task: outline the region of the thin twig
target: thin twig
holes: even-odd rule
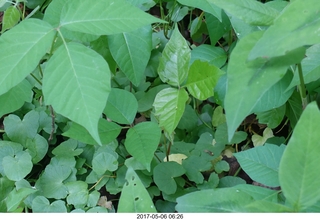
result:
[[[51,127],[52,125],[52,129],[50,135],[48,139],[48,141],[51,141],[53,139],[53,135],[55,130],[55,116],[54,111],[51,105],[49,105],[51,116],[52,120]]]

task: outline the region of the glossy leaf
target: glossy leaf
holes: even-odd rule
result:
[[[200,100],[204,100],[214,95],[214,88],[219,78],[223,73],[220,69],[212,65],[211,65],[207,62],[203,62],[199,60],[196,60],[190,67],[187,81],[185,85],[192,96]]]
[[[149,60],[151,54],[152,40],[152,31],[151,26],[146,26],[131,32],[126,32],[114,35],[107,36],[109,45],[110,51],[114,59],[117,63],[119,67],[134,85],[138,86],[144,77],[144,73]]]
[[[302,59],[305,51],[301,50],[294,51],[281,59],[273,59],[267,62],[258,62],[247,64],[247,58],[251,49],[264,33],[262,32],[255,32],[249,35],[248,35],[241,40],[234,49],[231,55],[227,73],[228,80],[227,91],[224,104],[226,112],[226,116],[228,127],[228,138],[231,139],[235,131],[245,117],[251,113],[261,97],[276,83],[283,77],[289,65]]]
[[[306,0],[304,1],[295,1],[288,5],[279,16],[275,21],[273,25],[268,28],[261,39],[255,45],[249,55],[249,60],[255,59],[259,57],[264,57],[267,59],[274,57],[286,55],[288,52],[298,48],[302,46],[310,45],[320,43],[319,35],[320,31],[319,29],[320,21],[318,13],[320,7],[315,7],[319,1],[315,0]]]
[[[252,149],[233,154],[237,159],[241,167],[254,181],[258,182],[267,186],[274,187],[280,186],[278,174],[280,161],[284,150],[285,150],[285,145],[279,146],[274,145],[270,144],[266,144],[266,145],[258,147],[252,148]]]
[[[243,20],[248,24],[264,26],[271,25],[276,17],[278,16],[279,12],[275,9],[269,6],[258,1],[252,0],[209,0],[209,2],[213,3],[219,7],[223,9],[230,14],[239,18]]]
[[[316,103],[312,101],[303,112],[294,130],[282,157],[279,170],[279,179],[281,186],[281,188],[285,196],[287,201],[296,211],[300,211],[316,203],[320,198],[320,190],[318,186],[320,183],[320,176],[316,174],[319,166],[318,159],[320,155],[320,144],[318,140],[318,135],[320,131],[320,113]],[[291,175],[293,173],[296,175]]]
[[[184,37],[182,36],[177,27],[175,27],[172,33],[172,35],[169,41],[166,45],[163,51],[160,59],[160,63],[158,69],[158,73],[161,80],[165,83],[167,83],[173,86],[180,87],[184,82],[188,76],[189,64],[191,56],[191,51]]]
[[[199,60],[208,62],[211,65],[215,66],[219,68],[223,66],[225,63],[227,59],[227,55],[225,51],[223,49],[209,45],[205,44],[203,44],[195,48],[191,51],[191,58],[190,63],[192,64],[194,61]]]
[[[99,54],[79,43],[68,43],[60,47],[49,60],[45,69],[43,81],[43,93],[47,104],[51,104],[54,110],[86,128],[98,144],[101,144],[100,138],[98,132],[98,122],[106,103],[110,90],[110,71],[107,63]]]
[[[128,152],[138,161],[149,171],[151,167],[151,162],[154,156],[154,154],[159,144],[161,135],[161,131],[157,124],[153,122],[141,122],[128,130],[125,141],[125,146]]]
[[[173,88],[166,88],[168,89],[164,89],[158,93],[156,97],[153,105],[155,109],[155,115],[158,117],[159,121],[159,125],[160,127],[165,129],[167,132],[172,133],[177,126],[183,114],[185,107],[186,101],[188,100],[188,96],[187,92],[183,89],[178,90]]]
[[[160,163],[154,168],[153,172],[153,176],[155,184],[158,186],[159,190],[160,190],[167,194],[172,194],[176,192],[177,188],[177,184],[174,178],[182,175],[186,172],[182,165],[181,165],[176,162],[170,161],[168,162]]]
[[[177,203],[176,210],[180,213],[205,213],[240,212],[244,212],[244,206],[254,201],[251,196],[243,191],[239,189],[231,188],[220,188],[222,189],[211,190],[213,189],[207,190],[203,190],[186,194],[186,195],[177,198]]]
[[[152,23],[159,22],[164,22],[140,10],[124,0],[120,0],[114,1],[110,0],[102,1],[98,1],[93,4],[89,1],[68,0],[64,6],[61,13],[60,24],[61,26],[73,31],[97,35],[105,35],[118,34],[124,32],[129,32]]]
[[[32,169],[33,165],[32,163],[30,154],[24,151],[23,151],[16,153],[13,158],[13,156],[5,156],[2,160],[2,164],[4,172],[8,179],[15,181],[18,181],[26,177],[26,175],[30,173]]]
[[[1,35],[0,40],[0,47],[3,52],[0,55],[0,95],[1,95],[7,92],[12,88],[17,85],[27,76],[33,71],[38,64],[40,60],[48,50],[52,43],[55,33],[53,28],[46,22],[33,18],[25,20],[18,25]]]
[[[131,93],[127,91],[122,89],[112,88],[104,110],[103,112],[105,113],[108,118],[118,123],[123,124],[129,124],[133,123],[133,121],[136,115],[138,108],[138,103],[134,95]]]
[[[125,179],[126,179],[126,183],[123,187],[120,198],[118,208],[118,212],[121,213],[145,213],[143,212],[151,213],[155,213],[156,211],[155,207],[152,201],[148,192],[145,188],[139,177],[132,168],[128,168]]]
[[[120,134],[121,130],[121,126],[120,126],[113,122],[110,122],[104,119],[100,118],[99,120],[98,127],[99,136],[100,136],[102,145],[103,144],[108,144],[114,140]],[[98,143],[92,138],[92,137],[86,129],[82,126],[78,124],[73,122],[68,130],[61,135],[63,135],[80,141],[87,144],[94,145]]]
[[[26,102],[30,102],[33,94],[31,90],[31,86],[29,82],[26,80],[24,80],[16,86],[12,88],[7,92],[4,94],[0,95],[0,103],[5,103],[7,104],[1,106],[0,111],[0,117],[4,115],[5,114],[12,112],[19,109]]]

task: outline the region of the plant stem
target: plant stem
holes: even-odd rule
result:
[[[302,102],[302,108],[305,109],[308,103],[306,91],[305,86],[303,75],[301,63],[299,63],[298,65],[297,63],[299,77],[300,81],[300,87],[299,89]]]

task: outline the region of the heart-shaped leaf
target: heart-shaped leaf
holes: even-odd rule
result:
[[[31,172],[33,165],[30,154],[24,151],[19,151],[14,157],[12,156],[5,156],[2,160],[2,164],[4,172],[4,173],[8,178],[9,179],[14,181],[18,181],[22,179],[28,174]]]

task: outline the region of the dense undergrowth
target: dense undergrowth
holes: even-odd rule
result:
[[[318,0],[267,1],[245,0],[108,0],[85,1],[73,0],[28,0],[12,1],[0,0],[1,13],[0,66],[0,212],[180,212],[320,212],[319,168],[320,146],[318,139],[320,128],[320,115],[318,107],[320,83],[320,25]]]

